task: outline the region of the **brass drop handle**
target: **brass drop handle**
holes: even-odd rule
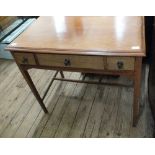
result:
[[[28,64],[28,58],[24,57],[23,56],[22,63],[24,64]]]
[[[66,66],[70,66],[71,64],[70,59],[65,59],[64,62],[65,67]]]
[[[117,64],[118,69],[123,69],[124,63],[122,61],[118,61]]]

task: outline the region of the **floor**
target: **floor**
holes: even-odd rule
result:
[[[149,69],[147,65],[143,65],[143,71],[141,109],[141,115],[137,127],[132,127],[132,115],[133,87],[121,87],[87,84],[55,81],[45,99],[45,103],[50,114],[44,114],[18,69],[14,61],[8,61],[0,59],[0,137],[153,137],[154,125],[147,97],[147,78]],[[54,72],[49,70],[35,70],[30,70],[30,74],[41,95],[43,95]],[[124,78],[120,78],[104,76],[102,80],[105,82],[120,82],[128,84],[133,82]],[[65,77],[77,79],[80,79],[84,76],[80,73],[75,73],[65,72]],[[98,77],[90,76],[85,79],[97,80]]]

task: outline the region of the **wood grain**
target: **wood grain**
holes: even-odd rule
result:
[[[27,137],[40,137],[40,134],[41,136],[43,130],[49,119],[53,113],[54,110],[56,106],[57,102],[59,98],[59,97],[64,90],[67,84],[67,82],[65,82],[55,81],[52,86],[47,95],[45,99],[45,103],[48,104],[49,115],[44,115],[44,113],[40,110],[38,113],[38,109],[37,111],[35,104],[32,110],[31,108],[31,111],[34,111],[31,113],[30,111],[29,115],[30,115],[26,122],[28,125],[29,123],[29,118],[33,117],[32,116],[32,113],[36,112],[35,113],[39,114],[35,116],[35,123],[33,123],[34,121],[31,121],[31,126],[29,125],[30,126],[29,131],[26,136]],[[71,75],[71,73],[70,72],[66,72],[65,75],[68,79]],[[19,131],[21,130],[20,127],[18,132],[22,133]],[[38,127],[38,126],[39,124],[39,128],[36,127]],[[24,129],[24,126],[23,127]],[[37,128],[37,131],[36,129]]]
[[[51,91],[50,91],[48,96],[45,99],[46,101],[50,101],[49,108],[48,106],[49,111],[49,115],[47,115],[43,117],[43,113],[39,114],[42,116],[38,121],[38,117],[37,120],[38,122],[39,120],[38,124],[40,121],[40,126],[36,131],[34,127],[33,125],[33,127],[34,129],[31,131],[30,132],[28,135],[28,136],[32,135],[30,136],[36,137],[40,137],[49,119],[53,113],[54,110],[57,104],[57,102],[59,98],[59,97],[64,90],[67,84],[67,82],[62,82],[62,83],[59,81],[55,81],[54,85],[55,84],[56,84],[53,90],[52,88]],[[71,72],[70,74],[69,72],[65,74],[66,77],[70,77],[71,76]],[[35,132],[33,133],[32,131],[34,130]]]
[[[2,137],[14,137],[12,136],[16,135],[16,137],[20,137],[19,132],[17,135],[16,131],[17,133],[19,126],[21,130],[20,131],[22,132],[22,136],[23,136],[25,132],[24,131],[27,130],[29,125],[28,124],[26,129],[25,127],[23,131],[22,128],[22,126],[21,128],[24,119],[26,119],[25,116],[28,116],[29,111],[33,108],[34,103],[35,99],[31,93],[29,93],[26,97],[26,94],[25,93],[25,97],[21,95],[19,96],[18,97],[17,103],[18,101],[20,102],[21,100],[21,103],[20,110],[16,113],[14,118],[12,118],[10,122],[4,130],[2,134]],[[43,77],[47,82],[50,79],[51,73],[54,73],[50,71],[41,71],[43,72],[38,71],[41,73],[41,76],[40,76],[38,81],[37,82],[35,78],[36,83],[38,90],[40,93],[42,95],[44,91],[46,86],[49,83],[44,83],[46,82],[41,80]],[[22,98],[25,98],[25,101],[27,98],[27,104],[25,104],[22,102]],[[32,114],[38,114],[33,112]],[[39,107],[38,109],[41,107],[37,106]],[[30,124],[30,121],[29,122]]]
[[[146,66],[147,71],[142,78],[143,83],[142,90],[145,90],[142,95],[143,99],[142,99],[144,106],[140,107],[143,109],[141,113],[139,121],[136,128],[132,127],[131,123],[132,119],[131,115],[132,109],[132,102],[133,88],[120,88],[109,86],[98,86],[98,89],[96,89],[96,85],[92,85],[87,88],[86,84],[77,84],[71,96],[69,96],[67,103],[64,105],[67,105],[64,110],[65,111],[64,116],[57,114],[58,110],[55,111],[55,116],[62,117],[58,124],[61,123],[57,127],[55,137],[66,137],[71,129],[73,123],[75,128],[72,128],[75,137],[80,137],[82,132],[83,137],[152,137],[154,129],[154,122],[151,113],[147,96],[147,79],[149,66],[143,65],[143,70]],[[44,128],[47,122],[50,124],[49,117],[52,121],[52,113],[55,109],[56,104],[60,96],[63,96],[67,82],[55,81],[45,99],[45,103],[49,111],[49,115],[45,115],[37,103],[30,90],[14,62],[5,61],[1,60],[0,70],[3,70],[0,74],[0,79],[7,81],[5,86],[5,82],[1,82],[0,85],[4,85],[0,89],[0,97],[1,95],[0,106],[4,108],[0,108],[0,137],[40,137],[41,133],[44,132]],[[51,71],[37,70],[31,69],[30,73],[39,92],[43,95],[45,89],[53,72]],[[103,81],[108,81],[123,82],[125,83],[130,82],[125,78],[120,78],[114,79],[107,76],[103,76]],[[94,103],[92,106],[90,102],[86,98],[86,94],[89,95],[88,91],[89,89],[98,91],[93,97]],[[71,73],[69,72],[64,72],[65,77],[69,78]],[[91,80],[96,77],[87,77]],[[84,114],[84,111],[90,111],[88,113]],[[80,111],[82,115],[80,119]],[[76,125],[78,120],[79,125]],[[52,135],[47,135],[48,138]],[[88,105],[84,109],[85,105]],[[121,96],[119,100],[119,95]],[[95,121],[97,123],[92,123]],[[104,121],[106,123],[104,126]],[[109,120],[107,121],[108,116]],[[125,116],[122,118],[121,116]],[[77,117],[75,120],[75,116]]]
[[[10,81],[13,81],[13,83],[10,82],[9,86],[11,87],[7,90],[3,92],[3,97],[1,97],[1,98],[3,102],[1,102],[6,104],[1,104],[1,120],[0,133],[3,133],[5,129],[14,117],[18,111],[19,110],[20,110],[22,104],[24,104],[27,99],[28,95],[31,95],[30,90],[27,86],[26,82],[22,80],[24,79],[23,78],[21,74],[16,74],[16,76],[13,76],[18,78],[8,77],[8,78]],[[39,71],[37,72],[34,73],[36,74],[31,74],[32,77],[37,80],[36,81],[35,84],[37,84],[38,80],[37,75]],[[14,74],[15,73],[15,69],[13,69]],[[18,69],[16,68],[18,72],[19,73]],[[9,79],[13,79],[14,80],[11,80]],[[9,95],[12,94],[12,96]],[[24,93],[21,92],[23,91]],[[22,113],[24,113],[23,111]]]
[[[89,116],[91,110],[94,103],[94,98],[96,94],[97,90],[97,85],[93,85],[94,87],[93,86],[92,88],[92,84],[88,84],[88,86],[86,90],[85,95],[84,94],[83,99],[78,109],[75,119],[71,128],[69,132],[68,137],[76,138],[77,137],[83,137],[83,136],[85,129],[85,124],[87,123]]]
[[[135,17],[137,16],[132,17],[126,16],[122,17],[122,16],[115,17],[111,16],[111,17],[106,16],[94,17],[67,17],[63,16],[59,17],[54,16],[52,17],[41,17],[35,22],[23,33],[8,46],[7,50],[23,52],[23,51],[28,52],[39,53],[37,52],[44,53],[50,53],[71,54],[94,55],[98,55],[129,56],[145,56],[145,48],[143,34],[144,36],[144,27],[143,23],[144,19],[143,17]]]
[[[136,125],[139,114],[139,107],[141,72],[142,56],[145,56],[144,33],[144,28],[143,17],[61,17],[41,17],[35,22],[29,28],[12,43],[6,48],[11,51],[20,70],[32,91],[45,113],[47,113],[47,110],[33,83],[33,82],[28,73],[27,70],[31,68],[39,68],[60,70],[62,71],[69,70],[74,72],[79,71],[81,72],[86,71],[89,73],[105,73],[109,72],[113,75],[124,75],[134,80],[134,92],[133,115],[133,125]],[[51,125],[47,126],[47,132],[41,133],[44,138],[50,131],[53,138],[60,123],[55,126],[51,132],[50,130]],[[88,120],[88,116],[94,102],[92,101],[89,109],[84,116],[84,122]],[[80,136],[83,136],[85,129],[82,124],[80,127]],[[77,124],[74,126],[79,126],[78,119],[76,120]],[[74,128],[71,132],[71,136],[73,131],[74,136]],[[68,54],[64,55],[64,50]],[[68,89],[67,92],[73,94]],[[27,54],[23,52],[27,50]],[[68,96],[64,98],[68,100]],[[46,23],[46,27],[42,27],[45,25]],[[92,94],[91,98],[95,94]],[[61,102],[63,104],[67,104],[65,103]],[[64,107],[63,112],[64,114]]]
[[[65,111],[67,104],[68,106],[68,101],[70,98],[70,97],[74,90],[76,86],[76,83],[68,83],[66,87],[62,93],[62,95],[60,95],[58,100],[57,103],[57,104],[52,114],[52,117],[50,117],[41,135],[41,137],[54,137],[54,136],[56,132],[63,115]],[[77,78],[79,79],[80,78],[80,74],[78,72],[76,76],[76,74],[72,74],[71,77],[72,78],[78,77]]]
[[[74,122],[74,120],[76,116],[77,112],[81,102],[82,102],[83,98],[84,95],[87,87],[87,84],[83,84],[85,83],[81,84],[77,84],[76,88],[75,88],[73,93],[71,97],[70,98],[69,104],[67,106],[65,112],[61,121],[57,130],[55,134],[55,137],[60,138],[60,137],[64,137],[64,138],[68,137],[70,130]]]

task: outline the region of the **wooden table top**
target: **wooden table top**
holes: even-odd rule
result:
[[[25,31],[8,46],[7,50],[13,51],[26,52],[51,53],[70,54],[94,55],[115,56],[145,56],[144,27],[144,17],[134,17],[136,16],[131,17],[123,16],[125,17],[120,16],[116,17],[111,16],[89,17],[75,17],[55,16],[51,17],[40,17]]]

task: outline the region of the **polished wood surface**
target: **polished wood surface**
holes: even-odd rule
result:
[[[14,41],[8,46],[7,50],[14,51],[19,51],[47,53],[74,54],[99,55],[127,56],[145,56],[144,32],[143,23],[143,17],[124,17],[120,16],[116,17],[69,17],[61,16],[57,17],[53,16],[54,17],[41,17],[34,23],[21,35]]]
[[[95,73],[125,76],[132,79],[134,82],[134,91],[133,114],[133,124],[135,127],[139,113],[139,107],[141,76],[142,57],[145,56],[144,24],[144,20],[143,17],[40,17],[36,22],[31,25],[28,29],[6,48],[10,50],[13,55],[18,66],[36,98],[44,111],[47,112],[47,110],[43,102],[37,91],[37,90],[30,77],[27,70],[33,68],[48,69],[60,71],[84,72],[89,73]],[[77,82],[77,80],[73,80],[71,81]]]

